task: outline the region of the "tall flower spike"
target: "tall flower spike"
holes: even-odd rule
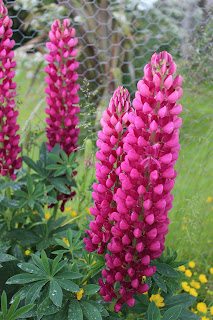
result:
[[[166,52],[154,54],[150,62],[144,69],[145,76],[138,83],[138,87],[133,104],[135,111],[128,113],[129,127],[122,139],[123,156],[119,166],[117,187],[112,190],[114,203],[113,210],[109,217],[111,221],[109,238],[104,238],[104,244],[110,252],[105,255],[107,268],[102,271],[102,276],[106,278],[105,283],[102,279],[98,280],[101,287],[100,293],[107,302],[118,296],[118,292],[114,289],[118,287],[120,296],[115,305],[115,311],[120,311],[125,301],[131,308],[134,304],[133,294],[148,292],[148,286],[143,280],[144,276],[151,277],[157,269],[150,265],[150,261],[159,257],[165,248],[164,243],[169,223],[168,212],[172,207],[173,197],[170,193],[174,185],[174,180],[177,174],[174,170],[174,166],[177,160],[180,146],[178,142],[181,120],[178,116],[182,109],[181,105],[176,103],[182,94],[182,78],[178,74],[174,80],[173,75],[176,71],[176,65],[172,60],[172,56]],[[102,208],[105,207],[101,204],[93,215],[97,215],[95,223],[91,222],[92,232],[88,232],[91,239],[87,240],[87,248],[93,250],[97,247],[95,235],[102,239],[105,232],[99,231],[105,221],[104,230],[107,223],[107,215],[103,219]],[[108,188],[103,190],[102,198],[106,199]],[[108,207],[106,212],[111,212]],[[119,286],[115,285],[118,281]]]
[[[122,215],[121,221],[114,223],[118,233],[111,238],[108,247],[112,254],[107,256],[109,262],[107,266],[109,270],[105,270],[103,275],[107,281],[102,285],[105,298],[109,295],[115,282],[120,282],[121,286],[119,292],[121,296],[114,307],[117,312],[125,301],[130,306],[134,305],[133,293],[142,293],[148,290],[147,284],[143,283],[143,276],[149,277],[155,273],[157,268],[150,266],[150,261],[159,257],[164,249],[165,236],[168,231],[167,227],[169,223],[168,212],[172,207],[173,197],[170,193],[174,185],[174,180],[177,174],[174,167],[178,157],[179,143],[179,129],[182,123],[178,116],[182,109],[181,105],[176,103],[182,94],[181,84],[183,79],[178,74],[174,80],[173,75],[176,71],[176,66],[170,54],[162,51],[159,55],[155,53],[152,57],[151,62],[144,69],[145,76],[137,83],[138,90],[133,101],[134,112],[130,113],[128,118],[131,124],[124,140],[123,148],[126,153],[125,159],[121,164],[122,171],[119,176],[121,186],[117,191],[114,197],[117,204],[118,214]]]
[[[17,84],[13,80],[15,73],[16,61],[14,61],[14,53],[13,49],[15,45],[15,41],[11,39],[13,32],[11,28],[13,23],[7,14],[8,12],[2,0],[0,0],[0,70],[0,138],[0,172],[2,176],[9,175],[14,181],[16,177],[13,170],[21,168],[22,160],[18,155],[21,151],[19,144],[20,137],[17,133],[19,126],[16,122],[17,122],[18,111],[15,104],[16,88]]]
[[[90,209],[91,214],[95,216],[95,220],[90,223],[90,230],[86,230],[90,238],[85,238],[84,241],[86,245],[86,250],[91,252],[97,249],[98,254],[103,254],[107,243],[112,235],[111,225],[114,219],[119,219],[118,215],[114,216],[116,209],[116,205],[113,199],[114,193],[118,186],[118,176],[121,171],[120,165],[124,158],[123,145],[123,137],[124,129],[126,128],[128,119],[128,114],[131,108],[129,94],[128,90],[122,87],[118,87],[115,91],[109,105],[108,109],[104,111],[101,121],[102,130],[98,132],[97,146],[100,150],[96,154],[97,161],[95,165],[96,169],[96,176],[98,183],[94,183],[92,196],[95,201],[95,207]]]
[[[46,58],[49,63],[44,69],[48,76],[44,77],[48,86],[45,91],[48,96],[46,100],[49,107],[44,110],[50,116],[45,120],[48,126],[46,129],[48,141],[47,146],[49,151],[58,143],[60,143],[60,147],[65,151],[68,156],[77,147],[76,144],[78,139],[79,129],[75,127],[78,125],[79,121],[77,114],[81,109],[75,105],[79,102],[79,97],[77,93],[80,85],[75,83],[78,78],[78,74],[74,70],[78,68],[79,62],[74,59],[76,56],[78,51],[74,47],[78,44],[78,39],[74,38],[76,29],[69,27],[70,23],[69,19],[64,19],[62,24],[59,19],[53,22],[49,36],[51,42],[47,42],[46,46],[50,51]]]

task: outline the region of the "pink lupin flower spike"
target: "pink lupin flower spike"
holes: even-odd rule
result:
[[[44,89],[48,96],[46,99],[49,108],[44,109],[49,117],[45,119],[48,126],[46,129],[48,141],[47,146],[49,151],[59,142],[61,147],[66,153],[69,156],[72,151],[76,149],[79,132],[79,128],[76,128],[79,122],[78,114],[81,109],[76,105],[79,101],[79,97],[77,93],[80,85],[75,83],[78,78],[78,74],[74,71],[79,67],[79,62],[74,60],[78,52],[75,48],[79,40],[75,36],[75,29],[70,27],[70,23],[69,19],[64,19],[62,23],[58,20],[55,20],[52,25],[49,34],[50,42],[47,42],[46,46],[50,51],[46,58],[49,63],[44,69],[48,76],[44,77],[48,86]]]
[[[12,81],[15,75],[16,62],[14,59],[14,53],[13,49],[15,45],[15,41],[11,39],[13,32],[11,28],[13,23],[7,14],[8,12],[2,0],[0,0],[0,59],[1,63],[0,72],[0,121],[1,119],[0,128],[0,172],[2,176],[9,175],[12,180],[16,179],[15,169],[19,169],[22,164],[22,158],[17,156],[21,151],[19,144],[20,137],[17,133],[19,126],[17,123],[18,110],[16,110],[15,100],[17,83]]]

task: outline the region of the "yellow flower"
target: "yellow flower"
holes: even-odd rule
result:
[[[192,280],[190,284],[191,286],[192,287],[196,289],[200,289],[200,283],[194,280]]]
[[[197,304],[197,309],[199,312],[206,313],[207,311],[207,307],[205,303],[201,302]]]
[[[73,210],[70,212],[70,214],[72,217],[76,217],[77,216],[77,212]]]
[[[67,212],[71,211],[71,207],[66,207],[65,210],[65,212]]]
[[[204,316],[200,319],[203,320],[211,320],[205,316]]]
[[[198,295],[197,291],[193,288],[190,288],[189,293],[191,295],[197,297]]]
[[[185,272],[186,268],[183,264],[182,266],[179,266],[178,269],[183,272]]]
[[[39,213],[35,210],[34,212],[33,210],[33,215],[35,215]]]
[[[46,212],[45,215],[45,219],[48,220],[51,216],[52,215],[48,212]]]
[[[213,276],[213,267],[211,268],[210,269],[210,274],[212,274]]]
[[[207,277],[206,279],[206,275],[202,274],[199,276],[199,281],[203,284],[208,282]]]
[[[181,285],[184,291],[189,292],[190,291],[190,287],[187,282],[182,282]]]
[[[190,278],[191,276],[192,278],[192,274],[191,270],[187,269],[185,272],[185,276]]]
[[[15,223],[15,228],[18,228],[18,223]]]
[[[208,196],[206,200],[207,204],[208,203],[212,202],[212,197],[210,196]]]
[[[86,208],[85,211],[86,209],[87,214],[92,214],[90,212],[90,208]]]
[[[79,293],[78,291],[77,294],[77,300],[81,300],[82,298],[82,294],[83,296],[84,291],[82,288]]]
[[[69,242],[67,238],[62,238],[62,242],[63,241],[68,245],[66,246],[70,246]]]
[[[185,226],[184,224],[182,227],[182,230],[186,230],[187,228],[186,224]]]
[[[213,314],[213,305],[210,309],[210,312],[212,316]]]
[[[25,255],[28,255],[26,256],[30,255],[31,251],[30,253],[30,250],[26,250],[25,253]]]
[[[159,295],[161,294],[155,294],[157,295],[153,295],[150,297],[150,301],[154,301],[156,303],[157,307],[161,307],[165,306],[165,303],[163,302],[164,300],[164,298]]]
[[[82,284],[85,285],[87,284],[87,281],[86,281]]]
[[[194,261],[190,261],[189,264],[189,268],[194,268],[196,264],[195,263]]]
[[[192,308],[191,311],[196,314],[199,312],[197,311]]]

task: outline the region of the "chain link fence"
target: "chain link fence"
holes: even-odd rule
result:
[[[82,105],[86,105],[87,109],[82,116],[84,123],[83,135],[87,132],[86,127],[92,126],[96,127],[103,111],[107,106],[112,93],[119,84],[127,87],[133,98],[137,82],[143,75],[143,66],[149,61],[152,54],[156,51],[167,50],[174,56],[174,60],[178,63],[178,70],[184,75],[184,101],[190,101],[185,107],[184,115],[186,119],[184,123],[186,130],[202,130],[192,123],[194,113],[198,113],[200,121],[207,118],[209,126],[212,120],[210,109],[213,59],[212,38],[213,20],[212,22],[213,0],[73,0],[17,0],[15,1],[5,1],[13,20],[14,38],[16,42],[16,58],[18,63],[17,80],[19,84],[18,99],[22,128],[26,128],[26,121],[33,119],[33,124],[45,124],[44,108],[45,104],[44,85],[44,57],[46,53],[45,43],[48,39],[48,34],[52,22],[56,19],[70,18],[79,39],[79,80],[81,87],[85,88],[85,78],[90,92],[95,92],[90,97],[90,102],[85,101],[85,94],[81,94]],[[196,110],[191,106],[196,95]],[[204,132],[206,126],[203,125]]]

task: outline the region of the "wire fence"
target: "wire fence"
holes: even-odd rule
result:
[[[22,128],[26,128],[26,121],[33,118],[33,124],[45,126],[44,115],[45,100],[44,89],[44,57],[46,53],[45,44],[51,24],[56,19],[70,18],[79,40],[79,82],[85,90],[85,78],[89,86],[89,90],[95,93],[90,96],[90,102],[85,102],[85,95],[81,94],[82,104],[88,106],[82,116],[85,124],[81,134],[86,135],[89,127],[96,129],[99,120],[103,111],[107,106],[112,93],[118,85],[123,85],[128,89],[133,97],[137,82],[143,75],[143,66],[149,61],[152,54],[164,50],[169,51],[177,62],[179,71],[184,75],[184,99],[187,103],[184,113],[184,126],[186,130],[182,132],[187,136],[187,130],[195,133],[197,129],[202,136],[213,121],[210,106],[212,94],[213,39],[212,35],[213,23],[212,19],[213,5],[213,0],[89,0],[17,0],[15,1],[6,1],[9,13],[13,20],[14,38],[16,42],[16,58],[18,63],[17,80],[19,84],[18,99]],[[197,133],[193,138],[197,139]],[[192,104],[196,105],[195,110]]]

